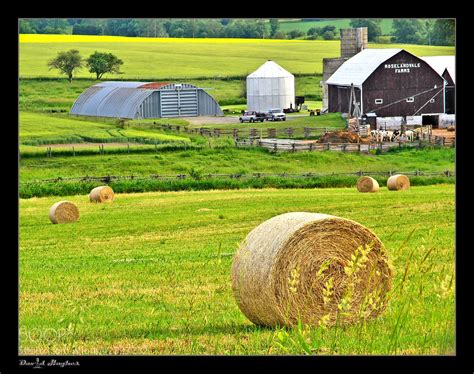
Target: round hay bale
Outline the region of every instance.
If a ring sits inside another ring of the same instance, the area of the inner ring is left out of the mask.
[[[375,192],[379,191],[379,185],[377,181],[373,178],[368,176],[363,176],[358,179],[357,184],[357,190],[360,192]]]
[[[52,205],[49,212],[49,217],[52,223],[55,224],[69,223],[77,221],[79,218],[79,210],[76,205],[71,202],[67,201],[61,201]]]
[[[387,186],[389,190],[408,190],[410,187],[410,182],[408,177],[404,175],[398,174],[390,177],[387,181]]]
[[[108,186],[100,186],[91,190],[89,197],[91,202],[95,202],[99,203],[106,202],[112,202],[114,198],[114,192],[112,188]]]
[[[315,326],[322,324],[329,326],[335,324],[351,324],[363,318],[368,319],[375,317],[385,309],[387,302],[386,296],[392,285],[392,271],[383,245],[375,234],[360,224],[351,220],[324,214],[301,212],[294,212],[276,216],[262,223],[251,231],[241,245],[234,258],[232,266],[232,286],[235,298],[240,309],[253,323],[266,326],[288,326],[295,325],[299,318],[303,323]],[[373,305],[367,300],[372,297]]]

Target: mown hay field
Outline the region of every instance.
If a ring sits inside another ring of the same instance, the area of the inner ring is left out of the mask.
[[[77,223],[54,225],[49,222],[48,209],[58,198],[20,199],[20,265],[20,354],[38,355],[49,354],[225,354],[422,354],[455,354],[454,291],[454,185],[416,187],[400,192],[389,191],[384,187],[376,194],[360,194],[356,188],[222,191],[116,194],[113,204],[90,204],[87,195],[60,197],[76,204],[80,210],[80,219]],[[239,243],[255,226],[276,215],[293,211],[319,212],[352,219],[374,231],[385,245],[395,269],[394,285],[388,309],[379,319],[352,327],[275,329],[256,327],[240,312],[232,294],[230,275],[232,259]]]
[[[294,74],[322,74],[322,58],[339,57],[340,41],[334,41],[230,39],[138,38],[103,36],[58,35],[41,35],[21,34],[19,41],[19,77],[59,77],[58,71],[48,70],[47,62],[56,56],[60,50],[78,49],[85,58],[95,51],[114,53],[124,61],[123,70],[124,74],[109,74],[106,79],[118,79],[148,78],[155,79],[180,78],[245,76],[255,70],[268,59],[274,60],[284,68]],[[371,44],[370,48],[404,48],[417,56],[440,55],[454,55],[455,47],[388,44]],[[86,68],[77,73],[77,77],[93,77]]]

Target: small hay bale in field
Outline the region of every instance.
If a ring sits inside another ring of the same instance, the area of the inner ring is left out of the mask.
[[[269,326],[288,326],[295,325],[299,319],[306,324],[317,326],[321,323],[328,326],[335,324],[337,315],[338,323],[345,324],[353,323],[362,318],[370,319],[378,315],[385,309],[387,302],[387,295],[392,283],[392,271],[383,245],[376,235],[360,224],[351,220],[324,214],[301,212],[294,212],[276,216],[262,223],[251,231],[241,245],[234,258],[232,266],[232,288],[238,305],[242,312],[255,324]],[[373,305],[366,301],[370,298],[374,300]],[[339,310],[338,305],[344,305],[343,310]]]
[[[398,174],[390,177],[387,181],[387,186],[389,190],[408,190],[410,187],[410,182],[408,177],[404,175]]]
[[[357,184],[357,190],[360,192],[375,192],[379,191],[379,185],[377,181],[373,178],[368,176],[363,176],[358,179]]]
[[[107,186],[100,186],[91,190],[89,197],[91,202],[95,202],[99,203],[106,202],[112,202],[114,198],[114,192],[111,187]]]
[[[57,224],[76,222],[79,218],[79,210],[76,205],[71,202],[67,201],[61,201],[52,205],[49,212],[49,217],[52,223]]]

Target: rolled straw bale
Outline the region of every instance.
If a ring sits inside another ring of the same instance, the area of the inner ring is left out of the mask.
[[[106,202],[112,202],[114,198],[114,192],[111,187],[107,186],[100,186],[91,190],[89,197],[91,202],[95,202],[99,203]]]
[[[67,201],[59,201],[51,206],[49,213],[49,217],[52,223],[57,224],[76,222],[79,218],[79,210],[76,205],[71,202]]]
[[[353,323],[362,318],[369,319],[375,317],[385,309],[387,302],[387,292],[391,289],[392,279],[392,271],[383,244],[374,233],[355,221],[324,214],[301,212],[293,212],[276,216],[264,222],[252,230],[241,244],[234,258],[232,266],[232,288],[239,308],[255,324],[269,326],[290,326],[296,324],[299,318],[304,324],[317,325],[321,323],[329,326],[335,324],[337,318],[338,323],[345,324]],[[361,255],[360,247],[369,252]],[[339,311],[338,305],[345,305],[345,309]]]
[[[368,176],[363,176],[358,179],[357,184],[357,188],[359,192],[375,192],[379,191],[379,185],[377,181],[373,178]]]
[[[387,186],[389,190],[408,190],[410,187],[410,182],[408,177],[404,175],[398,174],[390,177],[387,181]]]

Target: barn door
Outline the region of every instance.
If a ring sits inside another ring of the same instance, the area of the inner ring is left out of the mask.
[[[160,106],[161,104],[161,117],[173,117],[196,116],[198,115],[198,106],[197,89],[173,89],[171,90],[164,90],[160,91],[161,99]]]

